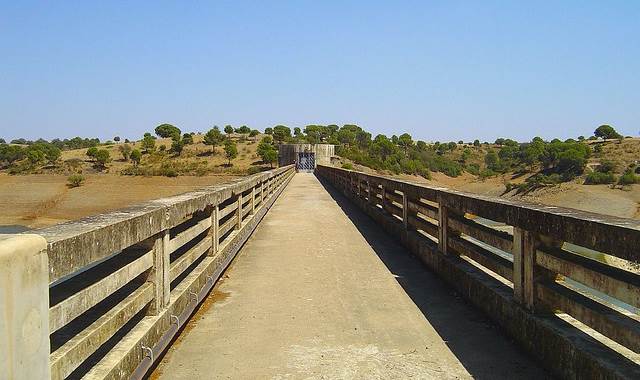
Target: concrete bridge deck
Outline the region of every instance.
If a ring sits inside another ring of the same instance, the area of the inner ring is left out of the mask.
[[[480,313],[467,304],[371,220],[330,187],[325,188],[313,174],[298,173],[293,179],[242,249],[234,262],[167,353],[151,377],[164,379],[259,378],[285,379],[310,378],[521,378],[544,378],[549,376],[504,336]]]

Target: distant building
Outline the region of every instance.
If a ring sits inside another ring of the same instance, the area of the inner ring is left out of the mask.
[[[279,147],[279,165],[281,166],[295,164],[298,171],[313,171],[318,164],[330,165],[331,159],[335,154],[335,145],[327,144],[281,144]]]

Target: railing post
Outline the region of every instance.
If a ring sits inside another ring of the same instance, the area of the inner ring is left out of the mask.
[[[444,203],[444,198],[442,194],[438,194],[438,249],[444,254],[448,254],[448,210]]]
[[[260,187],[260,198],[261,202],[260,203],[260,207],[262,207],[264,203],[265,199],[264,192],[264,182],[265,181],[261,180]]]
[[[536,265],[536,260],[537,250],[542,244],[540,239],[536,234],[518,227],[514,227],[513,236],[513,257],[514,255],[513,270],[514,299],[522,305],[532,312],[544,313],[548,312],[547,307],[537,301],[536,286],[539,281],[550,280],[554,280],[555,274],[543,268]]]
[[[218,252],[219,238],[219,217],[218,219],[219,211],[219,206],[217,203],[213,208],[211,215],[211,222],[210,233],[212,241],[210,252],[210,256],[214,255]]]
[[[402,196],[402,218],[405,231],[406,230],[411,230],[410,217],[415,216],[416,213],[411,211],[409,204],[411,200],[416,198],[414,193],[405,186],[402,191],[403,195]]]
[[[237,210],[236,214],[237,218],[236,229],[240,230],[242,226],[242,198],[243,200],[242,192],[240,192],[237,196]]]
[[[30,234],[0,236],[0,297],[0,308],[2,316],[0,320],[0,377],[11,379],[51,379],[49,355],[50,351],[49,332],[49,282],[47,244],[43,237]]]
[[[170,276],[169,272],[170,266],[170,255],[169,251],[170,231],[167,229],[162,231],[150,239],[146,245],[152,247],[153,253],[153,265],[146,279],[154,284],[154,297],[150,304],[148,311],[148,315],[158,315],[161,310],[169,304],[170,298]]]
[[[252,215],[255,214],[255,208],[256,210],[255,201],[256,196],[255,191],[255,185],[254,185],[251,190],[251,196],[250,200],[251,212]]]
[[[370,179],[368,180],[367,181],[367,190],[368,202],[371,206],[373,203],[372,192],[372,188]]]
[[[386,188],[383,182],[381,185],[381,198],[382,196],[381,202],[381,206],[383,211],[386,211],[386,206],[387,202],[386,195]]]

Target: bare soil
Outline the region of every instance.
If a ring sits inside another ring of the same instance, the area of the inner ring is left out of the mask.
[[[169,196],[193,190],[201,187],[224,182],[236,177],[230,175],[182,176],[174,178],[162,177],[141,177],[121,176],[117,174],[85,174],[86,182],[79,188],[67,188],[67,177],[63,175],[48,174],[38,175],[11,175],[0,173],[0,225],[18,225],[36,228],[51,225],[129,206],[142,201]]]

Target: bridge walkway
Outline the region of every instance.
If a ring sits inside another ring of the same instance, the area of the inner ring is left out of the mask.
[[[470,307],[416,259],[340,194],[321,182],[312,174],[297,173],[242,249],[234,262],[164,357],[150,377],[164,379],[250,379],[346,378],[365,379],[413,378],[545,378],[549,376],[504,336],[481,314]]]

